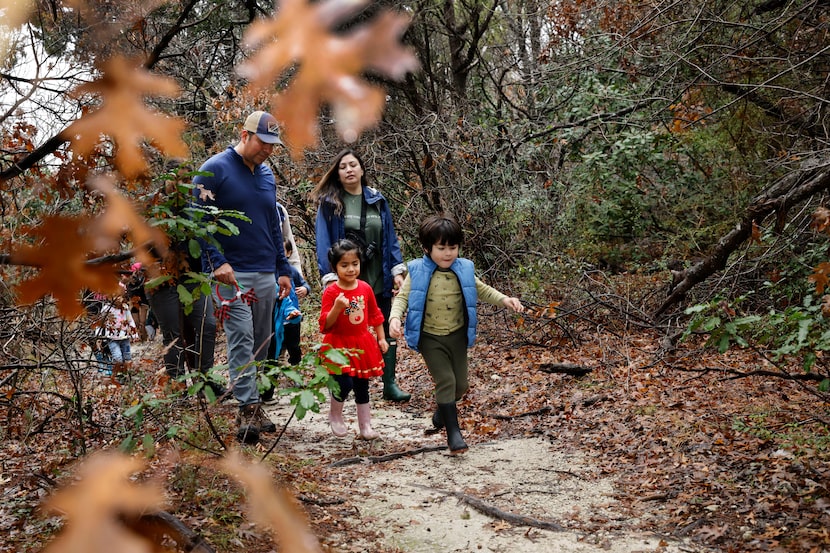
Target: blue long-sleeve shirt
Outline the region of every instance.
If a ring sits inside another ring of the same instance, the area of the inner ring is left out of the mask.
[[[282,276],[291,276],[290,266],[284,252],[280,220],[276,205],[276,187],[273,173],[269,167],[263,164],[258,164],[253,172],[248,168],[233,147],[229,146],[226,150],[209,158],[199,170],[210,173],[214,176],[196,176],[193,182],[213,194],[213,198],[207,198],[198,188],[194,190],[197,205],[211,205],[223,210],[234,210],[244,213],[251,222],[234,219],[230,219],[239,229],[238,235],[226,236],[218,233],[214,236],[221,246],[221,250],[210,244],[202,243],[202,259],[203,271],[209,273],[227,262],[237,272],[272,272]]]

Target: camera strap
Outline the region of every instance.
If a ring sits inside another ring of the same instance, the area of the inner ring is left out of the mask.
[[[361,191],[361,207],[360,226],[360,230],[361,234],[365,237],[365,232],[367,213],[367,203]]]

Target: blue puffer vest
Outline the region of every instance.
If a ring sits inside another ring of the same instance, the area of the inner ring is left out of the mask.
[[[408,298],[408,310],[405,322],[405,336],[408,347],[418,351],[423,322],[427,294],[431,277],[438,266],[426,255],[422,258],[407,263],[411,284],[410,292]],[[467,335],[468,348],[473,346],[476,336],[477,318],[476,314],[477,298],[477,292],[475,280],[474,265],[469,259],[459,258],[449,267],[459,280],[461,287],[466,311]]]

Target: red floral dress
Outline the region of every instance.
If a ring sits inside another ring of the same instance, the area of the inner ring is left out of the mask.
[[[381,352],[375,336],[369,332],[369,328],[381,325],[385,318],[378,307],[372,289],[365,281],[357,280],[358,286],[352,290],[343,290],[336,282],[326,287],[321,300],[321,313],[319,321],[320,331],[324,333],[323,343],[329,347],[362,350],[362,353],[350,352],[350,365],[342,365],[342,374],[362,378],[382,376],[384,364]],[[324,330],[326,319],[334,304],[341,291],[349,301],[349,306],[340,314],[332,327],[328,331]],[[328,348],[322,348],[323,352]]]

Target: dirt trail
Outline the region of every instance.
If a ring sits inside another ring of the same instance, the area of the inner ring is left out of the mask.
[[[333,544],[338,551],[364,552],[375,542],[409,553],[490,552],[535,553],[568,552],[609,552],[616,553],[701,551],[690,544],[671,543],[656,536],[639,534],[631,530],[637,521],[614,500],[614,481],[603,477],[578,453],[558,450],[542,438],[523,438],[472,445],[465,455],[451,456],[444,450],[431,450],[445,444],[443,433],[426,436],[427,415],[414,415],[389,402],[373,402],[374,425],[384,438],[372,443],[350,438],[336,439],[329,431],[326,413],[310,413],[301,421],[291,421],[277,448],[286,455],[329,461],[345,460],[346,466],[327,469],[327,478],[342,491],[343,505],[341,517],[366,528],[366,543],[343,542]],[[357,457],[375,457],[427,447],[429,451],[382,462],[358,461]],[[288,420],[292,409],[285,401],[267,408],[277,425]],[[533,525],[515,525],[498,518],[498,511],[527,518]],[[353,402],[346,403],[345,415],[352,431],[356,431],[356,415]],[[474,507],[476,498],[492,514],[484,514]],[[561,530],[542,529],[559,525]]]

